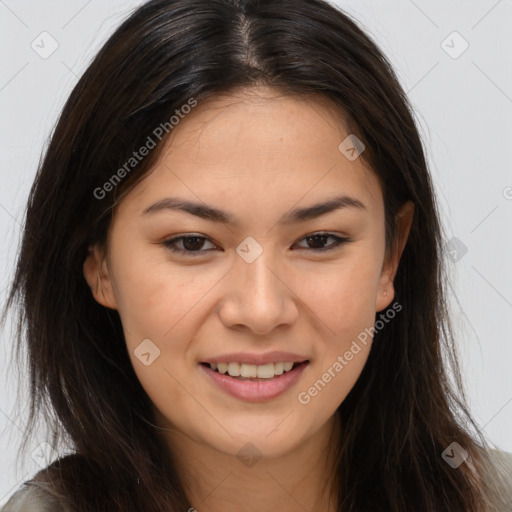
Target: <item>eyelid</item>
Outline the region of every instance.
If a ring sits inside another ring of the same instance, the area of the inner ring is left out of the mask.
[[[298,250],[316,253],[326,252],[337,249],[351,241],[348,237],[337,235],[335,233],[324,231],[317,231],[305,235],[298,240],[294,245],[301,241],[311,237],[322,236],[335,239],[336,242],[325,248],[316,249],[312,248],[305,248],[303,247]],[[184,255],[190,255],[193,257],[198,256],[202,253],[206,253],[212,250],[206,250],[189,251],[182,249],[177,249],[172,245],[183,239],[193,238],[202,239],[213,244],[209,237],[201,234],[190,233],[188,234],[183,234],[163,241],[162,244],[167,248],[174,253]]]

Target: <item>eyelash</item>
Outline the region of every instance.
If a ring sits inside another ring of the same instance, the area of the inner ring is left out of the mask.
[[[303,250],[317,252],[326,252],[335,249],[351,241],[350,239],[338,236],[331,233],[319,232],[304,236],[299,242],[308,238],[321,237],[331,238],[335,239],[335,243],[326,248],[314,249],[302,248],[299,250]],[[183,249],[178,249],[173,245],[181,240],[190,239],[200,239],[210,241],[207,237],[197,235],[192,236],[181,236],[166,240],[162,244],[170,250],[175,253],[190,255],[194,257],[199,256],[200,253],[204,253],[208,251],[203,250],[191,251]]]

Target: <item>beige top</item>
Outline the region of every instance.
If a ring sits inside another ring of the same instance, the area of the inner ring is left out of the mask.
[[[18,491],[13,495],[9,501],[0,511],[1,512],[72,512],[52,495],[49,485],[43,482],[35,482],[32,480],[24,483]],[[502,483],[497,485],[495,481],[489,482],[492,487],[491,493],[493,494],[492,502],[489,502],[486,510],[489,512],[508,512],[512,511],[512,454],[496,450],[492,450],[492,459],[496,469],[502,477]]]

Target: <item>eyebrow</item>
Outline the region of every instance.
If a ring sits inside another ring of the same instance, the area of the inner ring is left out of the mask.
[[[141,217],[163,211],[172,210],[182,211],[209,221],[225,224],[235,224],[235,217],[230,213],[203,203],[198,203],[183,199],[174,197],[169,197],[158,201],[144,210]],[[342,208],[355,208],[363,210],[367,210],[366,206],[358,199],[347,195],[341,195],[307,207],[299,208],[290,211],[283,215],[278,222],[280,224],[292,224],[302,222],[316,218]]]

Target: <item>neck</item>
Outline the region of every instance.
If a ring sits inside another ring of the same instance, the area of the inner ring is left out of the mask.
[[[248,457],[244,457],[225,453],[190,437],[184,433],[168,427],[164,436],[164,442],[168,446],[190,503],[199,512],[233,512],[243,510],[247,512],[261,512],[261,510],[278,510],[284,512],[319,510],[327,512],[337,512],[337,485],[335,461],[336,448],[340,434],[339,420],[333,416],[320,430],[285,455],[274,457],[261,454],[253,444],[242,441],[239,446],[244,446]]]

